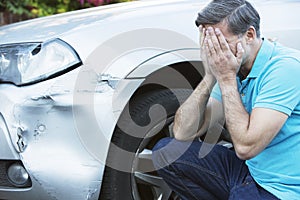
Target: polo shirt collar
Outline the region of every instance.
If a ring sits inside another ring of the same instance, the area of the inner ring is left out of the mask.
[[[263,38],[263,41],[260,49],[257,55],[251,70],[247,78],[256,78],[259,74],[263,68],[266,63],[271,59],[273,52],[274,48],[274,44],[271,42]]]

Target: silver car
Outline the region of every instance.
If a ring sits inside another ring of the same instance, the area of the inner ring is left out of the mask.
[[[199,54],[198,31],[195,22],[198,11],[208,2],[199,0],[150,0],[117,4],[71,12],[27,21],[0,27],[0,199],[27,200],[91,200],[102,199],[125,200],[156,200],[179,199],[167,186],[154,170],[151,162],[152,146],[161,138],[172,135],[172,126],[174,114],[179,105],[188,97],[192,90],[201,80],[203,71]],[[300,49],[299,1],[270,1],[253,1],[261,15],[262,21],[262,33],[265,38],[278,41],[291,47]]]

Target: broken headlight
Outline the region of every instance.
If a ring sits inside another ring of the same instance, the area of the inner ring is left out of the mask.
[[[17,85],[23,85],[33,83],[47,79],[64,72],[72,69],[76,66],[81,63],[80,59],[76,52],[66,43],[59,39],[55,39],[44,43],[21,43],[0,45],[0,82],[9,82],[13,83]]]

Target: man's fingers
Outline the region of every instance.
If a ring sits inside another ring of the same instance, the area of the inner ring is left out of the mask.
[[[206,38],[205,37],[203,48],[204,52],[206,56],[207,57],[211,55],[208,43],[208,39]]]
[[[205,41],[206,50],[208,54],[208,55],[212,56],[216,55],[216,51],[213,43],[211,39],[210,38],[206,38]]]
[[[207,32],[206,34],[209,35],[209,39],[210,39],[214,47],[215,51],[217,54],[221,53],[222,50],[220,46],[219,41],[215,33],[213,28],[212,27],[208,27]]]
[[[215,31],[217,37],[221,48],[223,51],[230,51],[230,48],[224,36],[220,30],[221,29],[216,28]]]
[[[206,29],[201,25],[199,26],[200,38],[199,42],[201,47],[203,47],[204,44],[205,34]]]
[[[202,47],[204,44],[204,40],[206,36],[205,34],[206,30],[205,28],[202,28],[202,39],[201,43]]]

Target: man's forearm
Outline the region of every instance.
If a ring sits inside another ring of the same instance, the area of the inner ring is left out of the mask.
[[[286,121],[288,117],[288,115],[279,111],[271,109],[259,107],[252,110],[250,114],[246,111],[242,102],[237,88],[236,81],[231,80],[225,84],[219,83],[221,89],[223,101],[223,106],[225,110],[225,115],[227,128],[229,131],[234,145],[235,151],[238,157],[245,160],[251,159],[265,149],[267,146],[274,138],[280,130]]]
[[[230,85],[228,86],[221,86],[222,96],[225,114],[226,122],[228,128],[231,133],[235,135],[240,135],[241,132],[245,132],[246,131],[249,124],[249,115],[245,109],[242,103],[239,92],[238,93],[237,87],[233,86],[234,85]]]
[[[235,78],[234,78],[230,81],[225,82],[227,83],[220,83],[220,85],[222,96],[224,110],[225,112],[226,126],[231,136],[234,145],[238,148],[242,146],[246,146],[249,141],[251,141],[251,137],[248,134],[248,130],[250,122],[250,116],[246,110],[245,109],[243,104],[242,103],[239,92],[238,93],[237,83]]]
[[[213,87],[216,82],[214,77],[205,75],[203,79],[190,96],[179,108],[176,113],[174,123],[174,135],[176,139],[181,140],[187,140],[192,139],[197,135],[198,131],[203,123],[206,107],[211,91]]]

